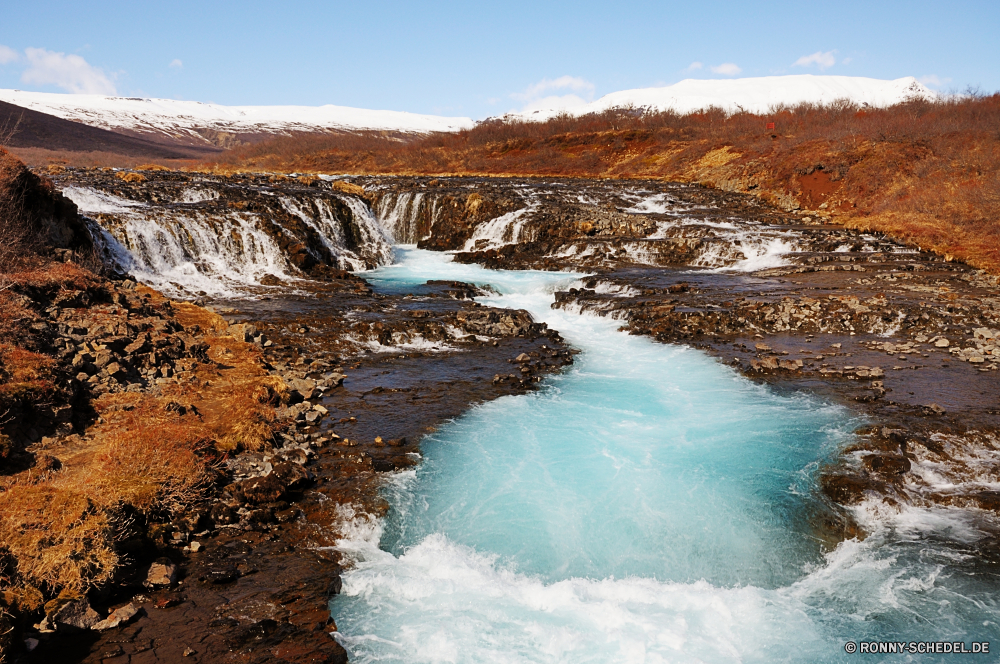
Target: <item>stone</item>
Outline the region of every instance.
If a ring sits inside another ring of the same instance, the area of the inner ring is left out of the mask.
[[[86,597],[63,603],[50,617],[50,622],[54,624],[57,629],[66,627],[83,630],[90,629],[100,621],[100,616],[90,605]]]
[[[939,405],[935,403],[930,403],[932,404],[922,406],[922,410],[923,414],[928,415],[942,415],[946,413],[945,409]]]
[[[941,338],[934,342],[934,346],[940,348],[945,348],[950,346],[949,340],[945,338]]]
[[[801,360],[780,360],[778,364],[781,369],[793,371],[797,371],[801,368],[803,364]]]
[[[146,587],[165,586],[171,586],[176,582],[177,568],[169,558],[162,557],[153,562],[148,571],[146,580],[144,584]]]
[[[189,657],[194,655],[198,652],[188,646],[183,652],[183,656],[185,657]]]
[[[325,407],[319,404],[317,404],[313,406],[313,410],[325,416],[330,412]]]
[[[245,323],[230,324],[226,333],[241,341],[252,343],[255,337],[259,335],[257,329],[253,324]]]
[[[308,424],[314,424],[322,418],[322,414],[315,410],[311,410],[305,415],[305,419]]]
[[[989,340],[1000,339],[1000,331],[983,327],[973,329],[973,335],[976,340]]]
[[[524,353],[522,353],[515,358],[515,362],[521,363],[524,362],[528,362],[532,359],[531,358],[528,354]]]
[[[757,343],[754,348],[758,351],[767,352],[765,351],[770,351],[772,350],[770,346],[763,343]]]
[[[126,373],[123,367],[118,362],[112,362],[105,367],[105,371],[107,372],[108,376],[120,382],[125,379]]]
[[[983,357],[978,355],[974,355],[970,357],[969,357],[968,361],[971,363],[982,363],[985,361]]]
[[[778,362],[777,358],[767,357],[759,360],[755,359],[751,360],[751,367],[757,371],[778,369]]]
[[[92,629],[99,631],[104,631],[127,623],[140,613],[141,608],[132,602],[115,610],[105,619],[95,624]]]
[[[305,399],[313,398],[316,394],[316,382],[307,378],[286,378],[285,381],[289,388],[299,394]]]

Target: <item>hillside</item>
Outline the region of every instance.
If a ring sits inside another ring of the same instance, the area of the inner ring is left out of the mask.
[[[226,147],[255,141],[265,137],[300,132],[346,132],[373,130],[406,134],[453,131],[470,128],[473,123],[469,118],[452,118],[393,111],[360,109],[330,105],[316,107],[296,106],[226,106],[218,104],[164,99],[109,97],[98,95],[43,93],[15,90],[0,90],[0,100],[12,104],[83,124],[163,142],[203,146],[210,145]]]
[[[804,218],[884,231],[913,244],[1000,273],[1000,125],[1000,94],[933,101],[914,99],[885,108],[867,108],[850,102],[790,107],[771,115],[710,109],[687,114],[617,109],[577,117],[561,115],[541,123],[512,118],[481,123],[473,129],[450,134],[436,134],[403,143],[370,134],[335,137],[305,136],[282,138],[228,152],[203,168],[214,170],[265,170],[368,174],[437,174],[518,175],[613,178],[651,178],[700,183],[726,190],[751,193],[781,208],[799,211]]]
[[[531,120],[548,120],[563,112],[576,116],[602,112],[615,108],[638,108],[656,111],[670,111],[685,114],[712,107],[719,108],[729,112],[746,112],[764,114],[777,107],[794,106],[805,103],[824,104],[845,100],[862,107],[886,107],[915,98],[933,102],[939,96],[912,77],[884,80],[860,77],[809,75],[789,75],[752,78],[712,80],[687,79],[670,86],[627,90],[611,93],[585,105],[564,109],[540,109],[507,116]]]
[[[111,153],[141,159],[177,159],[208,158],[222,150],[208,145],[196,146],[165,145],[146,139],[130,136],[72,121],[0,101],[0,127],[7,127],[11,134],[6,147],[17,149],[32,148],[50,151],[62,151],[88,153]]]

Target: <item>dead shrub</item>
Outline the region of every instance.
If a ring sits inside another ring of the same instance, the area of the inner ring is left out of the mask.
[[[262,451],[270,448],[275,431],[277,418],[273,406],[279,399],[278,392],[271,386],[265,383],[247,385],[230,394],[220,418],[216,421],[216,448],[223,452],[252,451]]]
[[[148,403],[114,417],[114,426],[105,434],[86,475],[81,481],[87,492],[109,510],[126,504],[147,515],[175,515],[201,499],[215,477],[205,459],[211,444],[210,435],[198,418],[192,416],[182,417],[158,407],[159,403]]]
[[[141,183],[147,179],[140,173],[129,171],[119,171],[115,173],[115,177],[127,183]]]
[[[14,567],[8,573],[7,587],[28,610],[39,608],[42,597],[39,591],[54,594],[64,591],[81,593],[110,579],[119,559],[113,546],[114,530],[106,513],[78,488],[63,486],[56,480],[39,483],[21,481],[8,484],[0,494],[0,548],[5,549]]]
[[[0,344],[0,414],[20,402],[43,402],[56,390],[52,378],[52,370],[56,364],[52,358],[8,344]]]
[[[336,180],[331,183],[331,187],[333,190],[358,196],[365,196],[365,191],[362,186],[341,180]]]

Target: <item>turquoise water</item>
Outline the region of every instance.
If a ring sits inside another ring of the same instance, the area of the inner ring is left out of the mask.
[[[744,379],[702,353],[617,332],[618,321],[549,308],[554,294],[579,276],[547,272],[507,272],[451,263],[446,255],[401,248],[396,264],[366,274],[378,289],[405,291],[430,279],[453,279],[491,286],[499,293],[482,300],[493,305],[527,309],[582,351],[569,371],[546,379],[538,393],[503,398],[477,407],[422,442],[423,462],[416,470],[395,474],[385,490],[394,510],[381,522],[347,512],[346,536],[338,547],[357,563],[344,577],[344,592],[330,603],[341,641],[355,662],[689,662],[851,661],[843,648],[847,640],[997,640],[996,576],[971,550],[990,536],[974,516],[959,510],[859,510],[873,534],[824,552],[815,526],[827,510],[815,495],[817,466],[843,445],[858,422],[845,410],[804,395],[780,396]]]

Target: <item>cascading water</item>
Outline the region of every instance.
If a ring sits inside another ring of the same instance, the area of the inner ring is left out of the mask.
[[[376,208],[381,225],[392,238],[394,242],[401,244],[415,244],[421,239],[419,227],[425,194],[421,192],[402,192],[400,193],[388,193],[380,199]],[[430,214],[433,222],[433,209]]]
[[[225,193],[209,187],[153,190],[158,202],[128,199],[92,186],[66,186],[63,193],[76,203],[81,212],[93,218],[98,244],[104,247],[107,258],[142,281],[173,295],[207,294],[222,297],[234,297],[268,277],[285,281],[301,278],[309,266],[319,263],[350,270],[364,269],[392,262],[392,241],[366,203],[354,196],[296,190],[278,193],[262,188],[254,190],[245,185],[236,200],[223,200]]]
[[[1000,614],[995,598],[1000,582],[979,557],[997,532],[973,512],[954,508],[919,509],[870,504],[855,514],[871,535],[823,550],[821,525],[828,508],[815,496],[814,478],[818,465],[847,440],[855,423],[846,411],[803,395],[781,396],[747,381],[697,351],[662,345],[616,331],[617,322],[550,308],[554,291],[580,275],[545,272],[503,272],[449,262],[445,255],[405,249],[396,264],[366,274],[376,288],[404,291],[431,278],[492,285],[501,295],[483,299],[491,305],[526,308],[583,351],[569,372],[548,379],[539,393],[508,397],[480,406],[423,441],[423,464],[391,478],[385,492],[393,508],[385,521],[345,513],[345,536],[338,547],[356,563],[344,576],[344,592],[330,602],[341,640],[355,662],[851,662],[847,641],[996,641]]]

